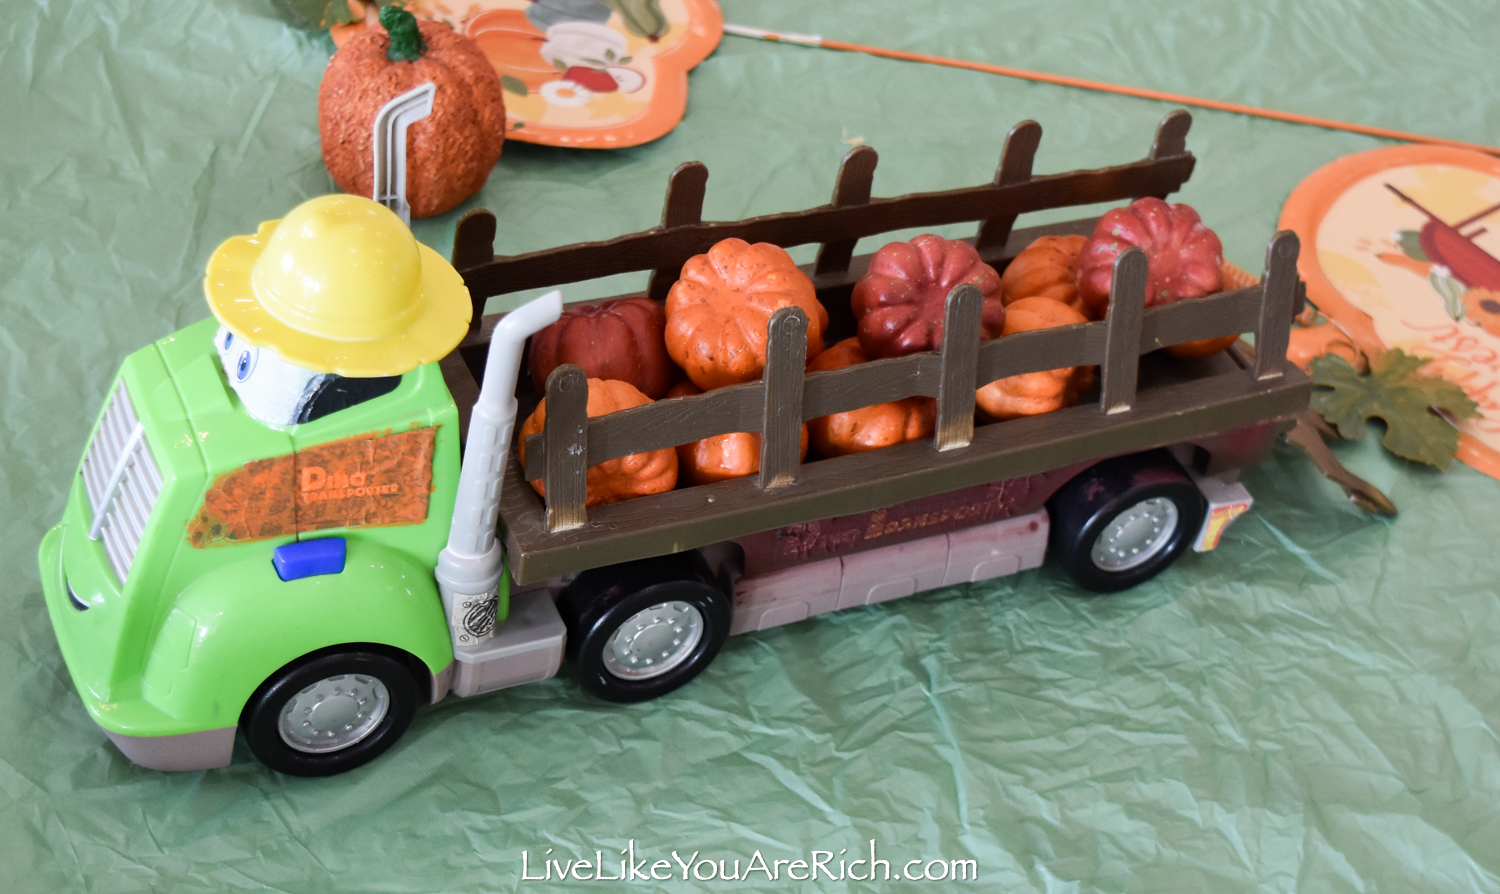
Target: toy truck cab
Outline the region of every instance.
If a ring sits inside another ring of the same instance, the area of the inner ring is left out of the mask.
[[[440,677],[453,658],[430,566],[447,536],[458,472],[457,413],[435,363],[402,375],[392,390],[302,424],[272,428],[249,416],[226,380],[209,319],[128,356],[97,423],[69,494],[62,521],[48,533],[41,549],[47,605],[63,654],[89,713],[129,757],[147,766],[227,764],[242,706],[279,671],[305,657],[368,642],[399,663],[416,698],[427,701],[447,690]],[[322,565],[303,563],[309,547],[324,551]]]

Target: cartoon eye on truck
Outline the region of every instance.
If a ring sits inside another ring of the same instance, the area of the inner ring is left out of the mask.
[[[1277,235],[1258,285],[1145,310],[1143,255],[1121,255],[1105,320],[980,342],[973,294],[950,292],[942,350],[807,374],[798,355],[799,309],[772,317],[765,379],[589,419],[582,412],[588,386],[577,366],[557,369],[540,395],[517,374],[526,339],[562,312],[555,292],[504,315],[483,316],[486,298],[634,271],[654,271],[647,295],[661,300],[685,260],[729,236],[779,245],[821,244],[810,274],[836,339],[850,330],[849,293],[869,259],[852,255],[857,240],[897,230],[978,221],[974,247],[999,270],[1037,235],[1092,232],[1092,218],[1015,231],[1020,213],[1170,194],[1191,175],[1186,112],[1164,118],[1146,159],[1118,167],[1033,177],[1030,167],[1041,129],[1028,121],[1012,130],[992,185],[872,200],[873,151],[850,153],[830,206],[733,222],[702,222],[703,166],[685,165],[672,175],[662,227],[609,240],[508,257],[493,256],[494,217],[477,211],[459,223],[452,265],[414,240],[395,215],[365,198],[324,196],[219,247],[204,283],[214,315],[128,356],[108,394],[58,522],[39,550],[46,602],[62,653],[87,711],[126,756],[148,769],[183,770],[227,766],[238,733],[266,766],[299,776],[335,774],[372,760],[399,739],[419,705],[547,679],[569,664],[587,693],[622,702],[669,693],[705,670],[729,635],[1034,567],[1049,553],[1087,590],[1121,590],[1159,573],[1189,547],[1212,548],[1227,522],[1250,505],[1233,472],[1261,460],[1309,399],[1310,382],[1283,358],[1299,296],[1294,235]],[[585,509],[582,473],[608,459],[741,430],[762,434],[761,474]],[[795,447],[801,421],[919,394],[938,402],[934,437],[876,451],[802,463]],[[1094,399],[1040,416],[975,425],[974,389],[998,378],[1067,365],[1100,367]],[[1257,340],[1204,360],[1173,360],[1156,347],[1250,331]],[[517,412],[547,398],[546,429],[529,438],[522,467],[513,432]],[[525,482],[545,480],[545,498]]]

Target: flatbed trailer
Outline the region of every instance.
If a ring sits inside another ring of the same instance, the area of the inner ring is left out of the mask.
[[[1142,456],[1150,466],[1169,448],[1201,490],[1232,488],[1233,471],[1260,461],[1309,400],[1310,381],[1284,358],[1291,323],[1302,302],[1295,235],[1285,231],[1269,242],[1263,278],[1256,285],[1145,310],[1146,257],[1136,249],[1121,255],[1106,320],[980,341],[978,290],[960,286],[948,296],[943,349],[804,375],[805,317],[794,307],[780,310],[771,321],[764,379],[587,419],[585,374],[578,367],[562,366],[546,382],[547,426],[526,443],[526,467],[509,451],[500,509],[514,598],[544,591],[560,602],[575,657],[580,646],[565,591],[644,561],[701,550],[717,587],[733,595],[733,632],[759,629],[812,614],[1037,564],[1048,536],[1046,505],[1082,473],[1113,457]],[[500,316],[481,313],[490,297],[626,273],[652,270],[647,295],[662,300],[686,260],[728,237],[783,246],[819,244],[816,262],[804,266],[830,316],[828,344],[855,332],[848,299],[872,256],[852,254],[857,240],[893,231],[975,222],[979,256],[999,271],[1040,235],[1092,234],[1095,217],[1015,230],[1020,214],[1173,193],[1189,178],[1195,161],[1184,145],[1191,118],[1181,110],[1164,117],[1145,159],[1116,167],[1035,177],[1031,170],[1041,127],[1026,121],[1011,129],[993,183],[972,188],[879,199],[869,195],[877,154],[869,147],[854,148],[843,160],[831,203],[814,209],[727,222],[700,219],[708,170],[700,163],[683,164],[671,174],[661,227],[616,238],[509,257],[493,256],[494,217],[473,211],[459,223],[452,256],[476,304],[472,332],[443,368],[460,407],[482,376],[489,334]],[[584,471],[605,460],[733,432],[760,432],[761,474],[585,509]],[[799,424],[818,417],[914,395],[937,400],[937,426],[932,439],[837,458],[798,462]],[[1098,388],[1077,406],[1032,417],[975,425],[974,389],[1003,377],[1066,366],[1098,366]],[[1187,362],[1156,351],[1164,345],[1250,332],[1259,350],[1240,342],[1214,357]],[[543,397],[523,382],[517,396],[524,413]],[[1017,544],[1005,555],[983,549],[983,537]],[[1092,587],[1113,590],[1140,577],[1133,571]],[[604,684],[591,689],[606,698],[635,698]],[[1241,512],[1244,493],[1235,489],[1227,502]],[[544,480],[545,499],[521,481]],[[850,577],[875,584],[852,593]],[[882,575],[909,581],[881,588]]]

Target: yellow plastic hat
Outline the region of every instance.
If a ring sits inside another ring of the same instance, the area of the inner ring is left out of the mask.
[[[469,293],[457,271],[437,253],[416,240],[397,215],[373,200],[351,195],[327,195],[304,202],[278,221],[263,222],[254,236],[234,236],[220,245],[208,262],[204,285],[207,302],[218,320],[250,344],[273,349],[286,361],[315,371],[361,377],[397,375],[446,356],[466,334],[473,311]]]

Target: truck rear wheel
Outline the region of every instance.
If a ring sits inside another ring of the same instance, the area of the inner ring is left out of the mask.
[[[265,765],[280,772],[300,776],[327,776],[350,770],[376,758],[395,743],[408,727],[419,701],[418,686],[410,670],[403,663],[380,653],[353,650],[313,654],[287,666],[261,685],[244,710],[241,725],[252,753]]]
[[[615,702],[638,702],[661,696],[686,684],[711,663],[728,635],[731,607],[702,557],[694,551],[582,572],[563,593],[558,605],[568,627],[568,649],[585,692]]]
[[[1202,525],[1205,508],[1203,496],[1167,452],[1155,451],[1107,460],[1078,475],[1056,493],[1048,504],[1051,523],[1049,550],[1081,587],[1098,592],[1116,592],[1142,583],[1165,569],[1184,552]]]

